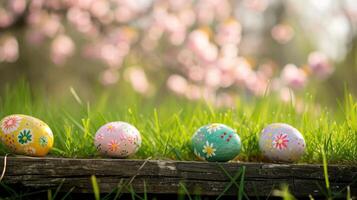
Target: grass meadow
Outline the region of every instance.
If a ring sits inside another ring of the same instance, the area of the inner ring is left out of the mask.
[[[101,91],[94,91],[97,96],[89,100],[82,98],[81,93],[74,88],[69,88],[67,93],[60,100],[46,95],[45,90],[32,91],[26,81],[20,81],[15,85],[10,85],[1,93],[0,104],[0,118],[13,114],[27,114],[43,120],[50,126],[54,134],[55,140],[54,147],[49,156],[60,157],[85,158],[102,157],[97,153],[93,142],[93,138],[98,128],[108,122],[113,121],[126,121],[136,126],[142,135],[143,141],[141,148],[132,158],[139,159],[145,159],[149,157],[153,159],[188,160],[197,160],[190,148],[190,139],[193,134],[200,126],[214,122],[223,123],[237,130],[242,142],[242,151],[235,160],[247,162],[265,162],[258,148],[259,135],[264,126],[274,122],[282,122],[290,124],[297,128],[303,134],[307,146],[306,151],[299,163],[322,163],[322,151],[325,152],[328,163],[353,165],[357,163],[357,104],[353,96],[346,90],[344,100],[336,101],[335,110],[320,106],[316,101],[313,94],[305,94],[303,107],[293,102],[283,103],[274,96],[240,98],[232,108],[217,108],[206,102],[190,102],[170,95],[147,99],[132,92],[123,85],[117,88]],[[4,147],[0,147],[0,154],[4,155],[10,152]]]

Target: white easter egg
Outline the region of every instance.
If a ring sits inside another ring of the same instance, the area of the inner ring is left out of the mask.
[[[260,137],[259,144],[260,149],[264,156],[273,161],[293,162],[299,160],[303,154],[305,150],[306,146],[305,141],[301,133],[295,128],[287,124],[281,123],[274,123],[265,127],[261,133]]]

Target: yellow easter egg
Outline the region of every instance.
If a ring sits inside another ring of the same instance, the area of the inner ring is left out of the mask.
[[[47,124],[40,120],[31,116],[15,114],[8,116],[1,120],[0,125],[0,139],[4,145],[10,149],[10,151],[16,154],[19,154],[31,156],[45,156],[51,150],[54,141],[53,134],[50,128]]]

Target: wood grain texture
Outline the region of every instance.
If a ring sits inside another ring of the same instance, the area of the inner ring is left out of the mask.
[[[65,191],[75,186],[75,192],[83,192],[87,193],[92,192],[92,186],[90,180],[91,175],[96,175],[101,192],[106,193],[110,192],[119,187],[130,182],[135,192],[140,193],[144,192],[144,184],[148,193],[159,194],[177,194],[181,186],[180,183],[184,184],[191,193],[198,193],[204,195],[220,195],[231,181],[227,174],[222,170],[222,166],[233,178],[245,165],[244,188],[246,194],[250,196],[254,195],[265,196],[269,195],[273,189],[279,188],[281,184],[287,183],[292,193],[297,196],[305,196],[310,194],[314,196],[321,196],[323,193],[319,185],[324,188],[324,182],[323,167],[319,165],[283,164],[255,163],[213,163],[189,161],[130,160],[128,159],[79,159],[57,158],[8,157],[6,172],[2,182],[10,186],[43,189],[56,187],[63,182],[62,190]],[[332,191],[340,191],[350,184],[352,194],[357,195],[357,166],[350,166],[330,165],[328,168]],[[236,195],[238,190],[234,183],[226,193],[228,195]],[[0,157],[0,169],[3,165],[3,157]],[[238,184],[240,179],[237,179]]]

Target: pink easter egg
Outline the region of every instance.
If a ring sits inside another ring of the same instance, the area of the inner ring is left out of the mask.
[[[135,154],[141,145],[141,137],[139,131],[135,127],[128,123],[119,121],[117,122],[112,122],[108,123],[101,127],[99,129],[96,134],[94,139],[94,143],[97,149],[101,154],[106,155],[112,157],[116,157],[123,158]]]

